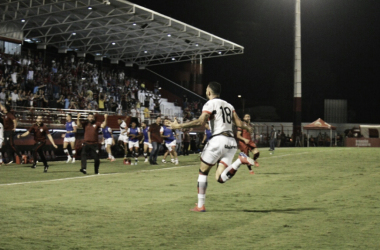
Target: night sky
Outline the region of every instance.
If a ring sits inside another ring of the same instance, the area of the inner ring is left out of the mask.
[[[294,17],[294,0],[239,0],[235,1],[215,0],[195,0],[189,1],[167,0],[137,0],[133,2],[191,25],[236,43],[245,47],[245,54],[204,60],[204,85],[213,80],[222,83],[222,98],[233,104],[237,109],[242,107],[237,95],[242,94],[246,99],[246,107],[273,106],[282,121],[292,121],[293,99]],[[308,123],[324,116],[324,99],[348,99],[348,122],[367,123],[380,123],[380,100],[379,96],[380,70],[380,1],[372,0],[301,0],[302,34],[302,120]],[[182,65],[169,64],[150,68],[170,77],[170,71]]]

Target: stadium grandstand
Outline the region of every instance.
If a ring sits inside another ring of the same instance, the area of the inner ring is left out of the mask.
[[[117,117],[127,117],[132,120],[152,122],[157,116],[179,117],[180,121],[189,120],[199,115],[202,104],[207,100],[201,96],[202,88],[201,77],[191,86],[181,86],[145,67],[186,61],[196,63],[208,58],[242,54],[245,49],[241,46],[182,22],[130,2],[122,0],[7,0],[0,3],[0,89],[0,104],[9,104],[18,120],[18,130],[23,131],[35,121],[36,115],[43,115],[45,124],[52,130],[57,145],[61,145],[66,113],[71,113],[75,121],[77,113],[85,114],[91,111],[97,113],[96,119],[103,120],[103,114],[109,113],[108,125],[112,128],[118,130]],[[31,138],[27,137],[23,145],[31,144]]]

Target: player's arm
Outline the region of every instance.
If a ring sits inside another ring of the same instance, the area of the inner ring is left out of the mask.
[[[210,116],[211,115],[206,112],[203,112],[199,118],[197,119],[186,123],[178,124],[176,117],[174,122],[170,122],[170,125],[171,129],[189,128],[197,127],[200,126],[204,126],[207,122]]]
[[[151,134],[148,130],[148,138],[150,144],[151,142],[151,138],[150,134]]]
[[[107,120],[108,114],[105,114],[104,117],[104,122],[101,124],[101,128],[105,128],[107,125]]]
[[[17,119],[13,119],[13,122],[14,126],[13,131],[15,131],[17,127]]]
[[[77,125],[76,125],[74,126],[73,127],[73,131],[71,132],[76,133],[77,131]]]
[[[140,143],[143,143],[145,139],[145,137],[143,133],[140,141]]]
[[[17,136],[17,138],[24,137],[28,136],[30,133],[31,132],[28,131],[24,132],[24,133],[20,135],[19,133]]]
[[[49,140],[53,146],[53,147],[58,148],[58,147],[54,142],[53,138],[52,138],[51,134],[47,134],[47,136]]]
[[[206,140],[207,136],[206,137],[206,133],[205,133],[202,141],[202,145]]]
[[[77,115],[77,124],[76,122],[77,126],[77,127],[81,128],[82,126],[82,124],[80,122],[80,118],[81,114],[79,112]]]
[[[244,141],[244,143],[248,144],[249,142],[249,140],[243,137],[242,136],[242,132],[243,131],[239,130],[237,132],[237,138],[242,141]]]
[[[233,117],[235,125],[240,128],[244,129],[250,132],[251,134],[252,132],[252,128],[247,126],[247,125],[244,124],[244,122],[242,122],[236,113],[237,112],[233,112]]]

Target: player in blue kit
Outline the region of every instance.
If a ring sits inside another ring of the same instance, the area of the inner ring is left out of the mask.
[[[147,123],[148,122],[142,122],[142,128],[143,138],[141,140],[141,144],[143,141],[144,145],[144,153],[145,161],[143,162],[148,162],[148,151],[150,154],[153,148],[152,144],[149,141],[148,130],[149,132],[149,127]]]
[[[161,136],[163,139],[164,137],[165,144],[170,154],[174,160],[174,162],[172,161],[176,165],[178,165],[178,158],[176,150],[175,151],[176,145],[176,139],[174,133],[170,127],[170,120],[165,118],[164,123],[165,126],[162,126],[160,130]],[[163,163],[167,163],[165,159],[167,154],[164,155]]]
[[[111,162],[115,161],[115,159],[113,155],[112,156],[111,146],[115,145],[115,143],[114,139],[112,135],[112,130],[110,127],[106,126],[105,128],[102,128],[102,133],[103,135],[106,152],[108,153],[108,158],[106,159],[111,161]]]
[[[135,158],[135,165],[137,165],[139,153],[138,151],[139,149],[139,137],[141,133],[139,128],[137,126],[136,122],[133,121],[131,125],[131,128],[128,128],[127,133],[128,138],[129,136],[129,143],[128,141],[129,148],[132,154],[132,156],[134,152]],[[131,164],[132,166],[132,163]]]
[[[212,132],[209,126],[209,124],[205,124],[205,129],[204,138],[203,136],[202,144],[206,144],[210,139],[212,135]]]
[[[67,121],[65,125],[66,131],[67,132],[63,135],[64,139],[63,145],[64,153],[66,153],[67,157],[68,157],[66,163],[70,163],[70,162],[74,163],[75,161],[75,156],[76,152],[75,147],[75,134],[77,131],[77,126],[75,122],[73,121],[72,120],[72,116],[71,114],[67,114],[66,117],[66,121]],[[72,153],[72,156],[70,156],[70,154],[67,148],[68,144],[70,144]]]

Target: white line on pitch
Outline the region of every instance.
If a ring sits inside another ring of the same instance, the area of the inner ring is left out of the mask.
[[[64,178],[49,180],[36,181],[24,182],[12,183],[4,184],[0,184],[0,187],[3,186],[21,185],[28,184],[42,183],[49,182],[61,181],[77,179],[86,178],[109,175],[124,174],[129,174],[139,172],[149,172],[166,170],[170,170],[182,168],[189,167],[196,165],[197,164],[195,164],[191,165],[179,166],[174,167],[170,167],[158,169],[144,170],[140,170],[135,172],[121,173],[112,173],[96,175],[90,175],[75,177]],[[289,154],[288,154],[276,156],[260,157],[260,159],[280,158],[281,157],[291,156],[312,153],[310,152],[301,152],[303,153]],[[345,149],[337,149],[333,151],[343,150]],[[323,152],[328,150],[324,150],[322,151],[317,151],[319,152]]]

